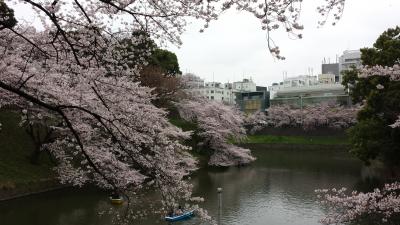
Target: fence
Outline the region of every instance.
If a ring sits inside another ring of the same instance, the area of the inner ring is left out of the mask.
[[[328,102],[333,102],[342,105],[351,105],[351,99],[349,95],[330,95],[328,96],[307,96],[284,98],[275,98],[270,100],[270,104],[271,106],[278,105],[289,105],[293,107],[296,107],[301,108],[306,105],[319,104],[317,103]]]

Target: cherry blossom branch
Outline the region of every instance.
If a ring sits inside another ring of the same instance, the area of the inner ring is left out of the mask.
[[[72,125],[70,121],[63,111],[62,109],[68,107],[58,106],[54,106],[44,102],[26,93],[19,89],[6,84],[4,82],[0,81],[0,87],[4,89],[12,92],[22,97],[31,102],[47,109],[55,112],[61,116],[69,129],[73,135],[76,141],[77,141],[82,153],[88,161],[92,168],[107,181],[111,185],[116,189],[118,189],[118,187],[109,179],[103,174],[91,159],[84,149],[84,147],[80,139],[79,135]],[[82,110],[88,112],[88,110],[84,109]]]
[[[364,217],[368,217],[368,221],[378,220],[375,222],[389,222],[389,219],[399,215],[400,211],[400,198],[399,194],[400,188],[400,183],[397,182],[389,184],[385,184],[383,188],[379,189],[377,187],[374,191],[365,193],[353,191],[349,195],[346,188],[336,189],[334,188],[330,190],[328,189],[316,190],[317,196],[321,204],[325,205],[329,211],[329,214],[324,218],[320,220],[321,223],[326,225],[333,224],[338,224],[356,222]]]

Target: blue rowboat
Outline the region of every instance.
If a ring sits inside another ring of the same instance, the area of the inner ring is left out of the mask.
[[[165,219],[166,221],[171,222],[179,221],[188,219],[194,216],[194,210],[190,210],[192,211],[188,211],[180,215],[172,216],[166,216]]]

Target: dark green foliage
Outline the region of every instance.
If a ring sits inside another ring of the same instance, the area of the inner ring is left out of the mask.
[[[0,0],[0,30],[4,29],[5,28],[13,28],[17,23],[17,21],[14,16],[14,11],[8,7],[6,3],[2,0]]]
[[[174,53],[167,50],[156,48],[158,49],[155,49],[150,59],[150,65],[157,66],[161,67],[165,72],[167,76],[174,76],[178,74],[181,74],[177,57]]]
[[[133,43],[132,39],[123,39],[123,44],[127,46],[125,49],[117,49],[122,55],[126,54],[127,58],[132,52],[135,55],[140,55],[139,53],[145,52],[150,49],[152,55],[146,56],[142,55],[145,60],[149,63],[149,66],[154,67],[160,68],[163,72],[165,76],[171,77],[181,73],[177,57],[174,53],[164,49],[159,48],[156,43],[152,40],[148,34],[142,31],[137,31],[132,34],[132,37],[140,37],[141,41],[140,43]],[[132,61],[128,66],[137,65],[138,61],[134,59],[129,59]]]
[[[389,82],[389,78],[387,77],[379,77],[377,76],[366,79],[362,79],[358,78],[359,71],[355,68],[343,72],[343,79],[342,83],[345,87],[346,89],[350,88],[350,93],[354,104],[361,103],[370,95],[371,90],[377,90],[376,86],[379,84],[383,85],[385,87]]]
[[[400,81],[391,81],[389,77],[379,76],[373,76],[366,78],[358,78],[359,71],[355,68],[344,73],[343,84],[351,89],[350,93],[354,103],[363,103],[364,107],[357,115],[358,124],[349,130],[351,146],[351,152],[368,164],[372,160],[377,159],[382,161],[391,167],[400,165],[400,128],[392,128],[389,126],[395,122],[400,112]],[[362,55],[362,62],[364,66],[373,66],[377,65],[388,66],[392,66],[399,63],[400,55],[400,27],[394,29],[390,29],[384,32],[377,40],[373,48],[367,48],[361,49]],[[377,88],[377,85],[382,85],[383,89]]]
[[[370,119],[360,120],[357,125],[349,129],[350,141],[352,145],[351,152],[367,164],[369,164],[371,160],[378,159],[376,158],[382,159],[387,162],[392,161],[391,156],[392,151],[391,151],[393,143],[388,135],[391,128],[381,120],[376,118]]]
[[[199,163],[201,167],[206,167],[208,164],[209,158],[210,156],[213,152],[214,151],[208,148],[207,149],[207,145],[204,145],[204,139],[202,138],[198,135],[199,131],[198,125],[195,123],[184,120],[180,117],[178,111],[174,108],[170,108],[169,110],[170,114],[169,117],[169,121],[174,125],[180,128],[184,131],[191,131],[192,133],[190,138],[186,140],[185,140],[184,144],[191,147],[193,149],[190,152],[193,156],[199,160]]]
[[[400,30],[400,26],[393,29],[389,29],[380,35],[380,36],[376,41],[372,48],[364,48],[360,50],[362,54],[361,59],[364,65],[372,66],[377,65],[387,66],[391,66],[397,62],[399,64],[400,54],[400,36],[399,38]]]

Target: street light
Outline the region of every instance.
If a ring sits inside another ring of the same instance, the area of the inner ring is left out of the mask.
[[[300,98],[300,102],[301,114],[301,124],[303,124],[303,98],[302,97],[304,96],[300,95],[299,98]]]
[[[352,105],[351,100],[351,95],[350,97],[351,89],[351,88],[355,87],[350,83],[347,83],[347,87],[348,101],[348,106],[350,107]]]

